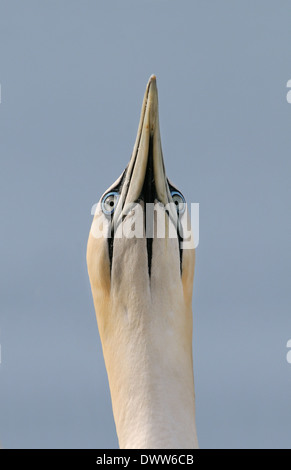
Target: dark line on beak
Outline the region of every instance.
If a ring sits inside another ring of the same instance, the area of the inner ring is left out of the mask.
[[[145,230],[146,236],[148,233],[152,233],[154,224],[154,213],[152,214],[152,218],[148,221],[146,215],[147,214],[146,205],[148,203],[154,203],[156,198],[156,191],[154,178],[153,159],[153,138],[154,137],[150,136],[149,147],[148,159],[146,171],[145,178],[141,194],[141,197],[144,201],[144,220]],[[153,236],[147,236],[146,241],[148,261],[148,269],[149,277],[151,276],[152,254]],[[151,229],[147,230],[147,225],[150,224],[150,228]]]
[[[135,167],[139,150],[142,134],[143,126],[147,108],[147,103],[149,91],[149,89],[148,89],[145,106],[144,111],[142,124],[140,130],[140,132],[137,145],[133,163],[128,181],[128,185],[126,189],[126,193],[125,193],[122,207],[124,207],[124,206],[132,177]],[[125,171],[128,172],[128,165]]]

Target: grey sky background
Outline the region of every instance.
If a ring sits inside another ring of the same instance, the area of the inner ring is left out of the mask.
[[[197,252],[193,305],[194,315],[194,366],[199,447],[291,447],[291,364],[286,363],[287,340],[291,338],[290,287],[291,105],[286,102],[287,82],[291,77],[291,5],[289,1],[175,1],[167,0],[127,1],[2,1],[0,5],[0,79],[2,94],[0,109],[1,298],[0,337],[2,360],[0,367],[0,442],[4,448],[117,447],[108,386],[85,262],[86,244],[91,222],[90,208],[127,165],[134,143],[144,90],[149,76],[155,72],[158,82],[162,141],[167,174],[184,193],[189,202],[200,202],[200,242]]]

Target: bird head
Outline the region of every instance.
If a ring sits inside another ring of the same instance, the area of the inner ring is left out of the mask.
[[[151,76],[146,88],[136,140],[131,158],[126,168],[120,176],[102,195],[97,205],[88,243],[87,259],[90,281],[94,291],[100,291],[100,295],[105,299],[114,296],[126,309],[127,303],[126,296],[139,293],[143,300],[147,293],[150,299],[153,290],[162,292],[180,287],[181,293],[186,303],[191,303],[195,256],[193,246],[190,239],[192,235],[188,230],[189,224],[186,201],[181,191],[170,182],[166,175],[162,151],[159,121],[157,85],[155,76]],[[140,300],[137,295],[136,301]]]

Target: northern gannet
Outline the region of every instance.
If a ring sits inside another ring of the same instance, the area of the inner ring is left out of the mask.
[[[182,236],[180,232],[181,220],[186,216],[184,195],[166,178],[160,136],[156,76],[151,76],[146,88],[137,135],[132,155],[128,165],[116,182],[103,193],[97,206],[89,236],[87,250],[87,263],[93,298],[110,388],[113,411],[120,448],[158,449],[177,448],[198,448],[195,420],[195,405],[192,350],[192,294],[195,258],[195,249],[183,249]],[[138,207],[142,212],[142,225],[145,231],[153,223],[145,213],[146,205],[156,203],[166,227],[166,235],[159,238],[154,230],[151,236],[119,236],[118,231],[123,224],[130,230],[136,229],[134,218]],[[103,236],[96,235],[101,226],[103,231]],[[175,232],[175,237],[169,236],[170,230]]]

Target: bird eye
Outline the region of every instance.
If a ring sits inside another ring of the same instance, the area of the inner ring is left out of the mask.
[[[186,202],[184,197],[180,192],[176,191],[171,191],[171,195],[174,203],[176,206],[177,211],[180,215],[184,213],[186,208]]]
[[[119,195],[119,193],[115,192],[110,192],[103,197],[101,204],[102,210],[105,215],[110,215],[113,213],[118,201]]]

